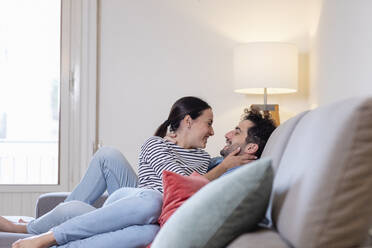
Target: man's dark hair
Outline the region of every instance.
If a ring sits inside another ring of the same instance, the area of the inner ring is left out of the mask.
[[[247,137],[246,139],[246,143],[254,143],[258,145],[258,149],[255,155],[260,158],[264,148],[270,136],[276,127],[275,123],[271,117],[271,114],[267,111],[261,111],[256,108],[252,108],[248,109],[245,109],[241,120],[248,120],[252,122],[254,126],[248,129]]]

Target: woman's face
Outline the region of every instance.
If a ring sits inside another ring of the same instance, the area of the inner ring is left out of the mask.
[[[209,137],[214,135],[214,131],[212,126],[213,120],[213,113],[211,109],[205,109],[199,117],[193,120],[191,120],[188,137],[189,135],[189,138],[190,146],[194,148],[205,148]]]

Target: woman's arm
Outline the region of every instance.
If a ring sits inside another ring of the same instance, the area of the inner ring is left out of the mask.
[[[228,170],[235,167],[245,164],[246,164],[257,159],[258,158],[254,155],[246,154],[238,155],[240,151],[240,147],[238,147],[235,151],[231,152],[220,164],[216,166],[207,173],[202,176],[206,177],[206,178],[211,181],[219,177],[223,174]],[[171,142],[175,143],[176,145],[176,141],[175,139],[176,135],[173,133],[168,133],[164,138]]]
[[[219,177],[223,174],[229,169],[251,162],[251,161],[256,159],[256,156],[248,154],[246,154],[238,155],[240,151],[240,147],[239,147],[228,155],[222,162],[207,173],[203,176],[207,178],[207,179],[211,181]]]

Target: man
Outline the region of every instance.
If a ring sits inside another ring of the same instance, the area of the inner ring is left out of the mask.
[[[261,114],[258,109],[245,109],[244,113],[241,120],[237,126],[232,130],[225,134],[226,142],[226,146],[220,151],[221,157],[213,158],[208,169],[208,171],[213,169],[222,162],[224,158],[232,155],[232,153],[236,153],[235,157],[236,156],[246,154],[252,160],[260,158],[267,141],[272,133],[276,127],[273,121],[268,113]],[[236,166],[236,167],[229,169],[227,173],[236,168],[240,166]],[[239,152],[236,150],[239,149]]]

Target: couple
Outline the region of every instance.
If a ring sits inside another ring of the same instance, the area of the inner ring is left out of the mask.
[[[48,247],[54,245],[58,245],[62,247],[144,247],[152,242],[159,229],[157,220],[161,213],[162,203],[162,172],[168,170],[188,177],[193,171],[203,175],[210,180],[214,180],[232,168],[245,164],[254,159],[260,157],[264,147],[275,126],[271,119],[254,110],[246,111],[239,125],[225,135],[227,145],[221,150],[222,159],[211,159],[208,153],[203,150],[206,146],[207,139],[214,134],[212,126],[213,120],[212,108],[204,101],[195,97],[183,97],[172,106],[168,119],[158,128],[154,136],[149,138],[143,145],[140,152],[138,178],[130,165],[120,152],[114,149],[105,147],[100,149],[93,157],[86,173],[81,181],[66,200],[48,213],[26,224],[13,224],[0,216],[0,231],[39,234],[36,236],[15,242],[12,247]],[[96,209],[91,205],[106,191],[110,194],[102,208]],[[169,129],[172,135],[166,135]]]

